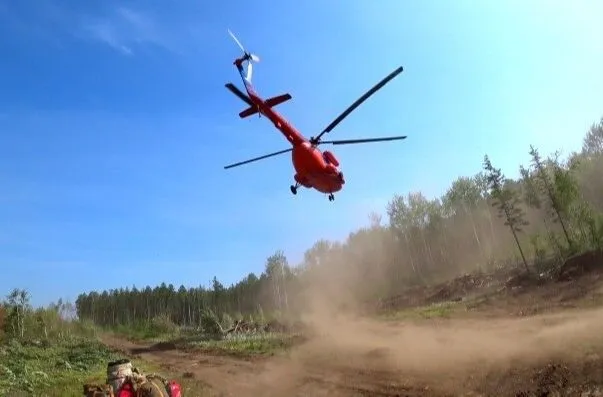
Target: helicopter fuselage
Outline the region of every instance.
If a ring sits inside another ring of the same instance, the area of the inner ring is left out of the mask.
[[[322,152],[314,146],[290,123],[272,107],[268,106],[253,89],[250,84],[245,84],[250,98],[259,109],[258,113],[262,114],[267,117],[289,142],[293,146],[292,155],[292,162],[296,173],[293,178],[298,184],[308,188],[313,188],[322,193],[331,194],[341,190],[345,182],[342,172],[338,169],[339,163],[334,154],[329,151]]]
[[[301,185],[308,188],[313,188],[323,193],[329,194],[340,191],[345,183],[343,174],[338,168],[338,163],[332,153],[328,151],[321,152],[320,150],[312,146],[310,142],[304,142],[301,144],[294,146],[292,153],[292,160],[296,173],[294,177],[295,181]]]

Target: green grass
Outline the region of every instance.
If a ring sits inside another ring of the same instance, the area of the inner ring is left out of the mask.
[[[110,332],[132,341],[145,341],[149,342],[165,340],[167,338],[174,338],[178,336],[179,332],[177,326],[170,330],[160,329],[156,327],[145,325],[126,326],[120,325],[120,326],[109,328],[104,331]]]
[[[23,343],[13,340],[0,346],[0,395],[15,396],[27,395],[32,396],[60,396],[69,397],[82,395],[82,384],[87,383],[93,383],[102,382],[105,376],[106,363],[117,356],[99,342],[93,339],[77,338],[73,337],[68,339],[50,344],[41,344]]]

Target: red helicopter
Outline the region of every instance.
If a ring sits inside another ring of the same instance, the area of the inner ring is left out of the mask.
[[[225,166],[225,170],[235,167],[292,151],[292,161],[296,172],[294,176],[295,184],[290,186],[291,194],[296,194],[299,187],[313,188],[320,192],[327,194],[330,202],[334,200],[334,193],[341,190],[345,182],[343,173],[338,169],[340,163],[331,151],[321,151],[316,147],[323,144],[340,145],[405,139],[406,136],[326,141],[321,139],[325,134],[330,132],[336,126],[356,108],[378,90],[404,70],[401,66],[396,69],[357,100],[315,137],[307,139],[282,116],[272,108],[291,99],[291,95],[287,93],[264,100],[255,91],[251,82],[252,72],[252,62],[259,62],[259,57],[246,51],[244,47],[229,29],[229,33],[243,52],[243,56],[235,60],[234,64],[238,70],[248,95],[246,95],[232,83],[226,83],[226,88],[246,103],[249,107],[238,114],[242,119],[255,114],[266,116],[291,144],[291,148]],[[248,70],[245,76],[243,65],[246,61]]]

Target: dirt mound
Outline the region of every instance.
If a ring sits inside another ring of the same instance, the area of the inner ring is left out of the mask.
[[[375,302],[366,303],[365,307],[365,311],[368,312],[375,310],[380,311],[384,311],[412,307],[420,305],[425,301],[427,294],[425,287],[417,286],[406,289],[403,293],[378,300],[375,304]]]
[[[504,288],[513,290],[518,289],[544,285],[548,280],[541,276],[533,273],[521,272],[509,277],[504,284]]]
[[[461,301],[469,295],[483,293],[504,285],[505,281],[522,274],[518,270],[514,269],[495,272],[494,274],[474,273],[468,273],[455,278],[449,281],[445,282],[429,287],[417,286],[409,288],[402,293],[391,297],[379,300],[373,307],[378,311],[398,310],[407,308],[448,301]]]
[[[541,296],[551,292],[554,296],[558,293],[565,296],[562,300],[566,300],[570,297],[576,297],[583,296],[585,291],[603,275],[603,251],[592,251],[570,257],[560,266],[554,266],[554,261],[550,261],[549,265],[550,271],[538,274],[533,272],[527,273],[522,267],[509,267],[501,269],[492,274],[476,273],[465,274],[443,283],[430,287],[413,287],[408,289],[401,294],[380,300],[375,304],[366,306],[365,312],[375,311],[380,312],[403,309],[450,301],[459,301],[478,296],[484,296],[490,294],[514,295],[523,294],[532,294],[540,289]],[[575,281],[579,283],[573,289],[561,284]]]
[[[493,286],[499,283],[493,275],[475,274],[466,274],[452,280],[444,285],[438,288],[436,292],[427,297],[425,301],[427,303],[437,303],[445,301],[458,301],[473,293]]]
[[[599,250],[584,253],[570,257],[565,262],[560,268],[556,277],[558,281],[568,281],[579,278],[587,273],[598,272],[603,272],[603,251]]]
[[[479,388],[481,392],[490,395],[495,392],[502,396],[529,397],[560,396],[578,396],[599,397],[603,396],[603,361],[597,357],[583,360],[570,362],[563,359],[532,367],[528,367],[524,365],[519,365],[512,369],[497,375],[491,374],[490,384],[484,384]]]
[[[558,394],[566,389],[570,381],[571,371],[565,365],[555,364],[550,364],[539,370],[530,378],[530,383],[534,385],[527,390],[523,390],[516,393],[516,397],[548,396]]]
[[[528,396],[531,394],[539,396],[547,396],[553,393],[565,390],[568,384],[571,375],[570,371],[566,366],[557,364],[550,364],[538,371],[531,379],[532,383],[536,386],[535,391],[531,392],[521,391],[517,393],[517,397],[524,396]]]

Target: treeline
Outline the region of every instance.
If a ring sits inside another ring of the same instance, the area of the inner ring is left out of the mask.
[[[266,270],[259,278],[253,273],[235,285],[226,288],[214,277],[211,288],[199,287],[188,289],[181,285],[177,290],[172,284],[162,284],[153,288],[148,286],[143,289],[129,288],[85,294],[81,294],[76,301],[78,317],[89,319],[102,326],[145,324],[155,323],[158,327],[164,327],[167,322],[184,326],[200,324],[209,311],[222,317],[225,312],[242,320],[242,313],[263,316],[263,311],[273,312],[278,309],[282,309],[287,306],[286,286],[291,284],[295,277],[282,252],[278,252],[267,260]]]
[[[70,321],[76,318],[76,307],[71,303],[60,300],[56,303],[52,303],[45,307],[34,308],[30,303],[30,295],[28,291],[19,289],[13,289],[0,304],[0,342],[13,339],[22,340],[37,340],[54,341],[67,338],[75,334],[79,335],[91,333],[93,329],[92,325],[83,321]]]
[[[252,315],[298,313],[318,298],[336,303],[351,305],[395,294],[409,286],[442,281],[463,272],[479,270],[488,271],[501,266],[521,266],[528,272],[547,271],[543,266],[560,262],[573,253],[603,247],[603,178],[599,175],[603,168],[603,119],[592,126],[584,138],[582,150],[563,159],[558,152],[544,158],[535,147],[526,148],[532,158],[530,163],[519,167],[520,177],[516,179],[507,178],[495,164],[497,160],[484,157],[483,171],[474,176],[457,178],[442,197],[429,199],[419,191],[393,197],[387,207],[387,223],[374,214],[370,215],[370,224],[350,234],[344,242],[320,240],[306,252],[302,263],[291,267],[282,252],[278,251],[267,259],[265,270],[259,277],[251,273],[236,284],[226,287],[215,278],[211,287],[186,288],[163,284],[155,287],[131,288],[81,294],[75,302],[78,316],[104,326],[143,324],[161,319],[180,325],[197,325],[206,312],[234,318]]]

